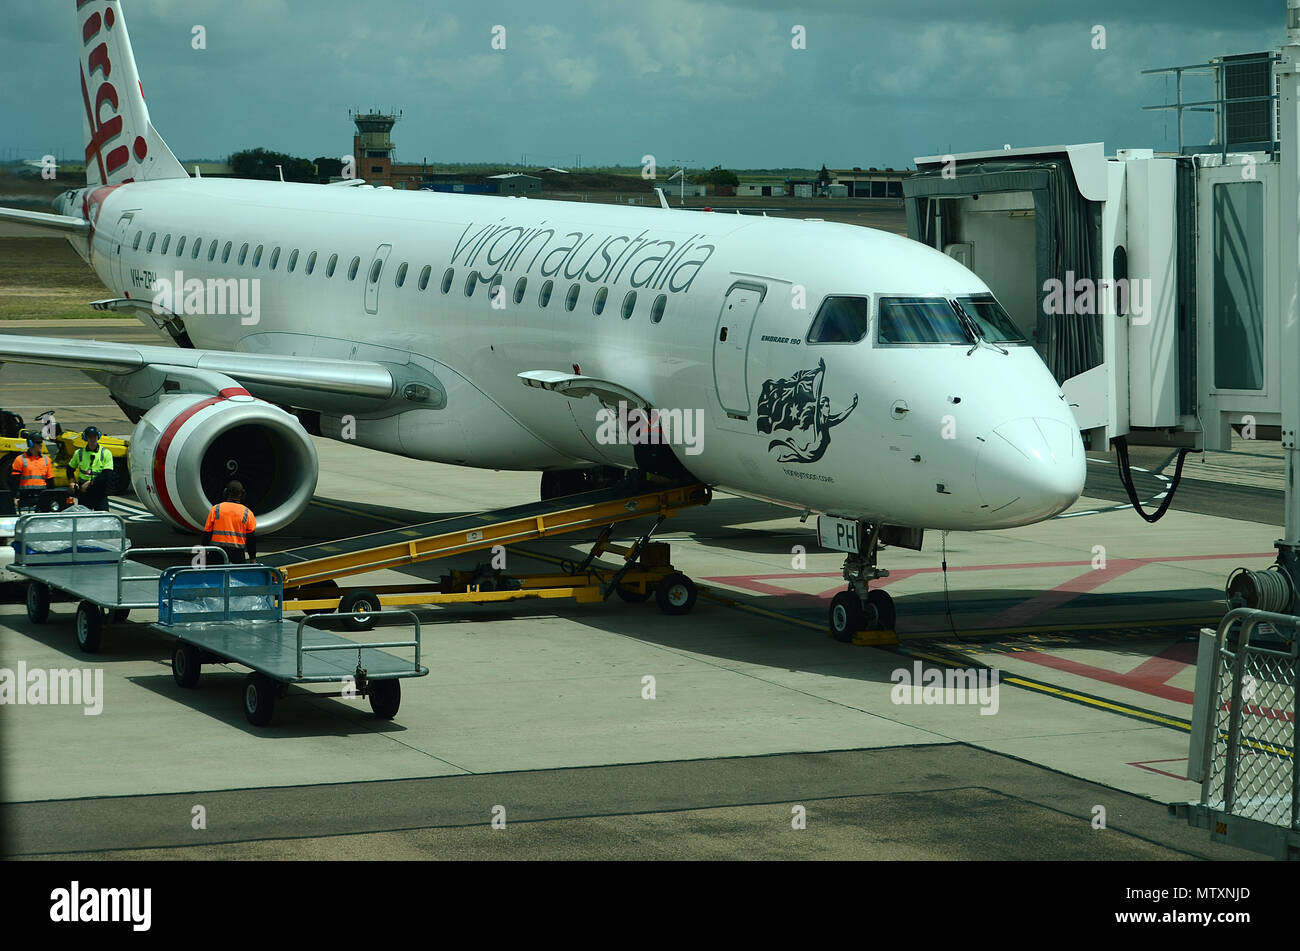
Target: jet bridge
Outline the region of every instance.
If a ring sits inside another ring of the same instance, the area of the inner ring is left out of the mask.
[[[1285,522],[1275,565],[1266,571],[1238,570],[1225,586],[1229,610],[1216,631],[1202,631],[1188,776],[1203,782],[1200,802],[1174,805],[1171,811],[1211,830],[1212,837],[1285,858],[1300,859],[1300,774],[1296,768],[1295,696],[1300,679],[1300,355],[1300,0],[1287,0],[1287,43],[1279,51],[1217,58],[1206,64],[1148,71],[1176,76],[1177,101],[1147,108],[1177,111],[1179,151],[1167,154],[1134,148],[1106,156],[1100,143],[917,158],[919,173],[904,184],[910,235],[964,262],[985,280],[1040,353],[1067,395],[1089,449],[1117,448],[1124,476],[1127,443],[1230,450],[1232,429],[1281,440],[1286,462]],[[1213,113],[1215,142],[1207,147],[1183,145],[1186,111]],[[1199,72],[1214,78],[1214,99],[1184,101],[1183,74]]]

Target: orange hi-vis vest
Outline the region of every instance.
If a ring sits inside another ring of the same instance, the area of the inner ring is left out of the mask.
[[[20,478],[19,489],[32,489],[45,488],[53,478],[53,471],[49,460],[44,454],[33,457],[26,452],[14,460],[12,468],[12,473]]]
[[[241,504],[232,502],[223,502],[214,506],[208,516],[205,527],[205,532],[212,532],[212,544],[245,547],[247,534],[256,530],[256,520],[251,510]]]

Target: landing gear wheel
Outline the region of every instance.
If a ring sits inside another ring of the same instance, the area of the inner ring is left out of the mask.
[[[690,612],[693,608],[697,598],[697,587],[691,579],[681,573],[672,573],[659,582],[655,589],[656,600],[662,612],[671,615],[681,615]]]
[[[35,624],[43,624],[47,622],[50,611],[51,596],[49,587],[42,583],[33,581],[28,583],[26,604],[28,619]]]
[[[832,600],[829,612],[829,625],[832,636],[838,641],[851,642],[855,633],[864,627],[865,617],[861,602],[856,593],[852,591],[844,591],[837,594]]]
[[[873,629],[889,631],[894,630],[896,621],[896,611],[892,597],[885,590],[876,589],[868,591],[867,604],[876,607],[877,619]]]
[[[389,720],[394,718],[399,710],[401,697],[400,680],[396,679],[372,681],[369,688],[369,699],[372,710],[377,718]]]
[[[130,613],[130,609],[122,608],[124,609],[112,609],[110,622],[114,624],[123,623],[128,620]]]
[[[182,643],[178,643],[174,649],[172,659],[174,681],[180,686],[186,688],[192,688],[198,683],[201,672],[201,652],[194,646]]]
[[[277,690],[276,683],[263,674],[255,672],[247,676],[244,692],[244,709],[246,717],[250,723],[256,726],[264,726],[270,723],[274,713]]]
[[[639,591],[631,587],[621,585],[616,589],[619,597],[626,603],[644,603],[650,596],[650,591]]]
[[[78,645],[83,652],[94,653],[100,649],[104,623],[104,614],[98,606],[88,601],[81,601],[77,608],[75,628]]]
[[[367,589],[354,589],[345,594],[339,603],[339,613],[350,614],[344,621],[345,626],[349,631],[360,632],[369,631],[375,627],[375,617],[368,616],[381,609],[380,601],[377,595]]]

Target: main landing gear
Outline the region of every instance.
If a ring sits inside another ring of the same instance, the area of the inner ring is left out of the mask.
[[[888,570],[877,568],[876,561],[880,526],[860,522],[859,538],[866,538],[858,553],[846,555],[843,572],[848,588],[833,597],[829,612],[829,626],[831,635],[837,640],[851,643],[858,632],[869,632],[868,641],[872,643],[895,643],[896,612],[892,597],[882,589],[869,590],[869,582],[889,575]]]

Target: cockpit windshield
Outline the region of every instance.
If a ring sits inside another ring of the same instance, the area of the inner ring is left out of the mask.
[[[952,303],[944,298],[907,297],[903,298],[881,298],[879,302],[879,322],[878,341],[882,344],[973,344],[975,340]]]
[[[957,303],[973,323],[981,336],[990,343],[1020,345],[1029,343],[1002,306],[990,294],[958,298]]]

